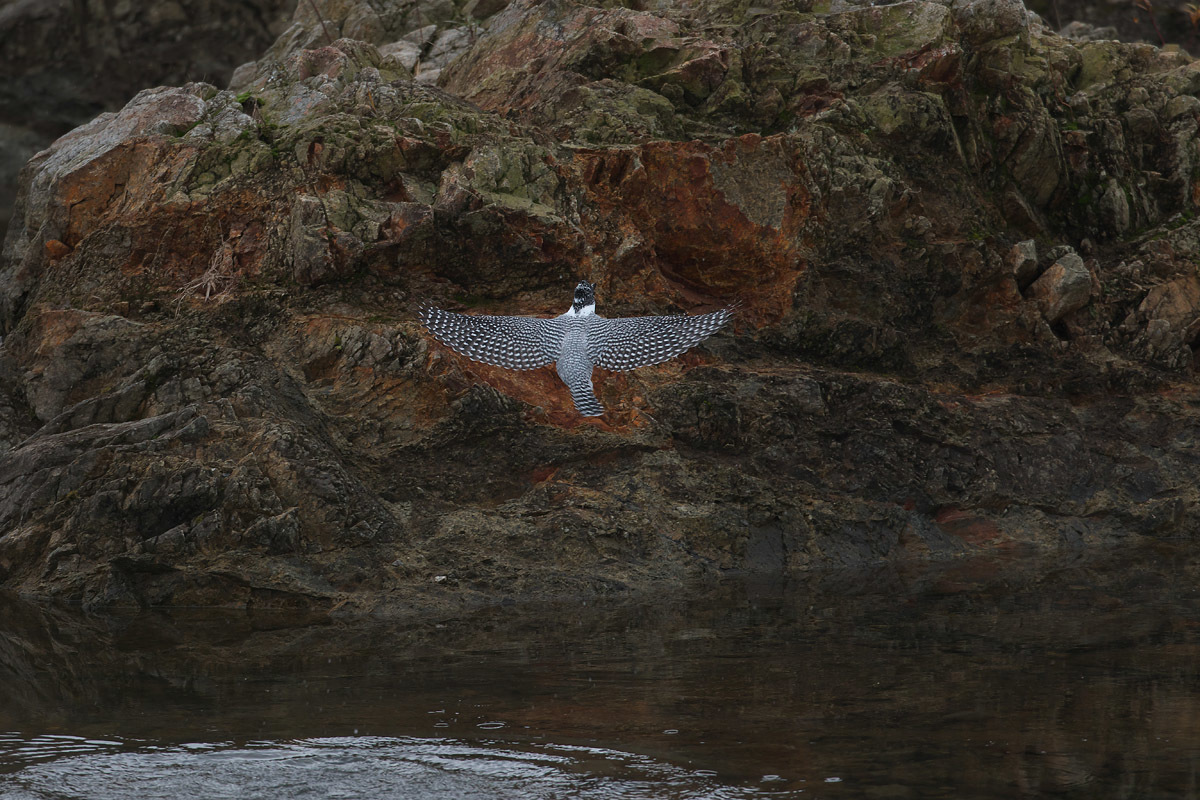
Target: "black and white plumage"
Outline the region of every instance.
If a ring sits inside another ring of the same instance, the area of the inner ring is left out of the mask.
[[[527,370],[555,363],[557,372],[570,391],[578,412],[585,416],[601,416],[605,411],[594,395],[591,378],[595,366],[616,372],[659,363],[680,355],[720,329],[733,316],[733,306],[709,314],[621,318],[609,319],[595,314],[594,285],[584,281],[576,287],[573,304],[565,314],[552,318],[458,314],[427,306],[418,313],[423,324],[439,341],[474,360],[510,369]]]

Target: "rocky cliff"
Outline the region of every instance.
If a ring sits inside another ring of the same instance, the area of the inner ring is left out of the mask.
[[[1062,39],[1013,0],[857,4],[784,0],[764,6],[680,0],[633,8],[535,0],[409,3],[301,2],[292,26],[226,90],[202,83],[143,91],[124,108],[72,131],[28,163],[0,267],[0,581],[16,590],[91,604],[210,604],[392,611],[428,604],[634,591],[730,571],[776,571],[1014,548],[1086,548],[1146,537],[1186,537],[1196,527],[1200,458],[1194,347],[1200,346],[1200,139],[1200,62],[1147,45]],[[671,364],[596,378],[606,417],[582,421],[552,370],[510,373],[471,362],[429,342],[413,316],[422,301],[473,312],[559,314],[580,277],[596,281],[601,314],[695,312],[742,300],[736,326]]]

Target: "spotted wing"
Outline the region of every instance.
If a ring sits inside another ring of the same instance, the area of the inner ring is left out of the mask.
[[[597,317],[588,332],[589,356],[596,365],[607,370],[622,371],[663,362],[679,355],[702,341],[722,327],[733,316],[734,306],[714,312],[700,315],[657,316],[609,319]]]
[[[419,318],[425,326],[439,341],[471,359],[510,369],[527,370],[551,364],[557,360],[563,334],[555,319],[506,316],[466,315],[445,311],[432,307],[424,307],[419,312]]]

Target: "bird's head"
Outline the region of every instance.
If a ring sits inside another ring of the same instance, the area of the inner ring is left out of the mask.
[[[573,307],[577,313],[585,307],[595,305],[594,284],[588,282],[585,280],[579,283],[575,289]]]

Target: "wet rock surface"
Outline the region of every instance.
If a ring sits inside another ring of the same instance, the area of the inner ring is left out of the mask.
[[[1194,219],[1200,72],[1188,56],[1143,45],[1063,39],[1012,3],[903,3],[883,7],[779,5],[761,13],[699,3],[666,4],[652,11],[527,0],[446,8],[329,1],[300,7],[293,25],[227,89],[203,83],[153,89],[62,138],[28,164],[0,268],[0,580],[13,589],[94,605],[284,605],[355,611],[634,591],[726,572],[769,572],[1018,548],[1086,548],[1135,538],[1189,536],[1196,522],[1200,227]],[[420,302],[483,313],[558,314],[580,277],[597,282],[601,314],[694,312],[742,301],[735,327],[673,363],[623,374],[597,373],[603,420],[582,421],[552,371],[508,372],[466,360],[429,342],[414,318]]]

